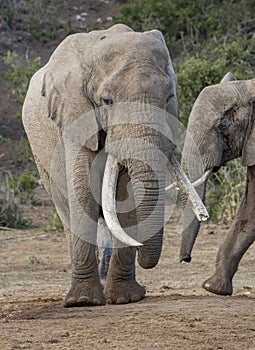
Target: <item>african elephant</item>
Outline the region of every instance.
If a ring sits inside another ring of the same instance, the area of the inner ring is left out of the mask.
[[[52,55],[48,63],[33,76],[23,108],[23,122],[41,178],[56,207],[69,239],[72,265],[71,288],[65,299],[65,307],[92,305],[101,305],[107,303],[125,303],[138,301],[145,296],[145,288],[135,280],[135,255],[138,248],[138,262],[144,268],[153,268],[157,263],[161,253],[164,219],[164,194],[166,167],[173,154],[178,114],[177,85],[174,72],[169,54],[162,34],[156,30],[141,33],[135,32],[125,25],[119,24],[105,30],[76,34],[67,37],[58,47]],[[114,237],[114,247],[110,262],[108,275],[104,291],[100,283],[95,249],[97,241],[97,226],[99,217],[104,217],[108,227]]]
[[[182,155],[182,165],[188,172],[192,181],[206,173],[216,172],[229,161],[235,158],[242,157],[242,163],[247,169],[246,189],[242,203],[223,244],[219,248],[216,261],[216,270],[213,276],[203,283],[203,288],[211,292],[222,295],[231,295],[233,290],[232,279],[237,270],[240,260],[255,239],[255,126],[254,122],[255,114],[255,79],[243,81],[236,81],[232,73],[227,73],[219,84],[204,88],[196,99],[189,118],[187,132]],[[181,261],[190,262],[192,248],[199,230],[200,225],[187,205],[185,216],[186,218],[180,256]],[[206,182],[195,189],[204,200],[206,186]]]

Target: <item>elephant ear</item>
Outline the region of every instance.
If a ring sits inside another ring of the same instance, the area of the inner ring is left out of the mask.
[[[255,101],[252,105],[251,103],[250,110],[251,118],[249,130],[250,131],[246,137],[242,154],[242,165],[246,167],[255,165],[255,125],[254,121],[255,115]]]
[[[179,136],[179,129],[178,131],[179,123],[179,107],[178,96],[177,81],[170,54],[167,47],[163,34],[158,30],[151,30],[151,31],[143,32],[148,35],[151,35],[158,40],[159,40],[164,47],[166,51],[167,59],[165,69],[166,72],[171,79],[171,87],[169,93],[169,97],[168,102],[166,108],[168,115],[167,122],[172,134],[172,140],[174,144]]]
[[[251,79],[253,80],[248,80],[246,83],[247,87],[247,91],[249,91],[250,95],[251,101],[248,107],[249,109],[249,124],[246,137],[244,144],[242,156],[242,164],[247,167],[255,165],[255,79]]]
[[[86,52],[90,52],[93,41],[90,34],[83,33],[71,35],[62,42],[55,51],[47,64],[41,71],[43,74],[43,80],[41,90],[41,94],[42,98],[48,118],[52,119],[61,130],[69,135],[73,142],[79,145],[84,146],[94,151],[98,150],[99,144],[99,127],[93,105],[88,97],[86,93],[86,79],[89,74],[89,68],[86,64]],[[81,63],[81,56],[83,61]]]

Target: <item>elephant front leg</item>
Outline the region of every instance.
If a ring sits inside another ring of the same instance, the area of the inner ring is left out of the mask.
[[[238,268],[239,263],[246,251],[255,240],[255,219],[254,215],[255,209],[255,167],[250,167],[247,172],[247,177],[246,192],[242,203],[240,207],[236,218],[225,240],[219,249],[217,256],[215,273],[202,284],[203,288],[213,293],[221,295],[231,295],[233,291],[232,280]]]
[[[105,289],[105,294],[106,302],[110,304],[121,304],[138,301],[145,296],[145,288],[138,284],[135,278],[135,265],[136,247],[122,247],[116,248],[113,249]],[[129,176],[124,169],[119,175],[116,201],[119,220],[122,226],[130,236],[137,237],[135,236],[136,230],[136,215],[135,204]],[[113,239],[113,246],[116,246],[120,243]]]
[[[105,290],[105,294],[106,302],[110,304],[125,304],[131,302],[135,302],[140,300],[144,297],[146,292],[144,287],[137,283],[135,276],[135,260],[136,248],[132,247],[128,247],[126,248],[114,248],[111,260]]]
[[[102,170],[95,160],[95,153],[83,147],[78,147],[70,142],[65,146],[68,151],[66,155],[67,181],[68,187],[68,197],[70,213],[70,230],[72,234],[72,250],[71,254],[72,272],[71,288],[65,299],[65,307],[92,305],[100,305],[105,304],[105,299],[102,287],[99,280],[98,267],[95,249],[97,241],[97,226],[99,214],[99,206],[96,199],[100,198],[100,187]],[[94,163],[93,172],[91,169]]]
[[[72,268],[72,277],[71,286],[70,290],[65,299],[65,307],[83,306],[92,305],[101,305],[105,304],[105,299],[102,288],[99,282],[99,279],[97,265],[97,261],[95,251],[95,246],[83,240],[82,238],[75,236],[73,240]]]

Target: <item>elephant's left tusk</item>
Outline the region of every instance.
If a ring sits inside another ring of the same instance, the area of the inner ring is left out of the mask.
[[[177,184],[180,189],[180,192],[186,197],[187,197],[190,202],[192,206],[192,210],[193,210],[196,216],[199,221],[206,221],[209,217],[209,215],[201,199],[193,187],[174,155],[173,154],[169,160],[169,169],[175,178]]]
[[[199,178],[195,181],[191,183],[194,188],[195,188],[201,185],[208,179],[212,172],[212,169],[211,169],[209,170],[208,170]],[[166,192],[175,189],[179,189],[177,184],[178,183],[174,182],[173,183],[166,187],[165,190]]]
[[[142,246],[143,244],[137,241],[131,237],[125,232],[121,226],[117,217],[116,208],[116,189],[119,171],[119,168],[117,160],[108,154],[105,169],[103,181],[102,192],[102,205],[104,217],[107,225],[110,231],[114,237],[123,243],[129,246]]]

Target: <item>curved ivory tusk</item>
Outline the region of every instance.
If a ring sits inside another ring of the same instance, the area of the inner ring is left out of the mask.
[[[188,199],[192,205],[192,209],[194,213],[199,221],[206,221],[209,217],[209,215],[201,199],[193,187],[174,155],[173,154],[169,160],[169,169],[175,178],[177,184],[180,189],[180,192],[184,194]]]
[[[195,188],[201,185],[208,179],[212,172],[212,169],[208,170],[198,179],[192,183],[192,186]],[[165,190],[166,191],[170,191],[174,189],[179,189],[177,184],[178,183],[174,182],[173,183],[166,187]]]
[[[102,205],[104,217],[107,225],[110,231],[114,237],[123,243],[129,246],[142,246],[143,244],[137,241],[131,237],[125,232],[121,226],[117,217],[116,210],[116,200],[115,202],[116,194],[116,188],[118,177],[119,169],[117,160],[108,154],[105,169],[103,181],[102,192]]]

